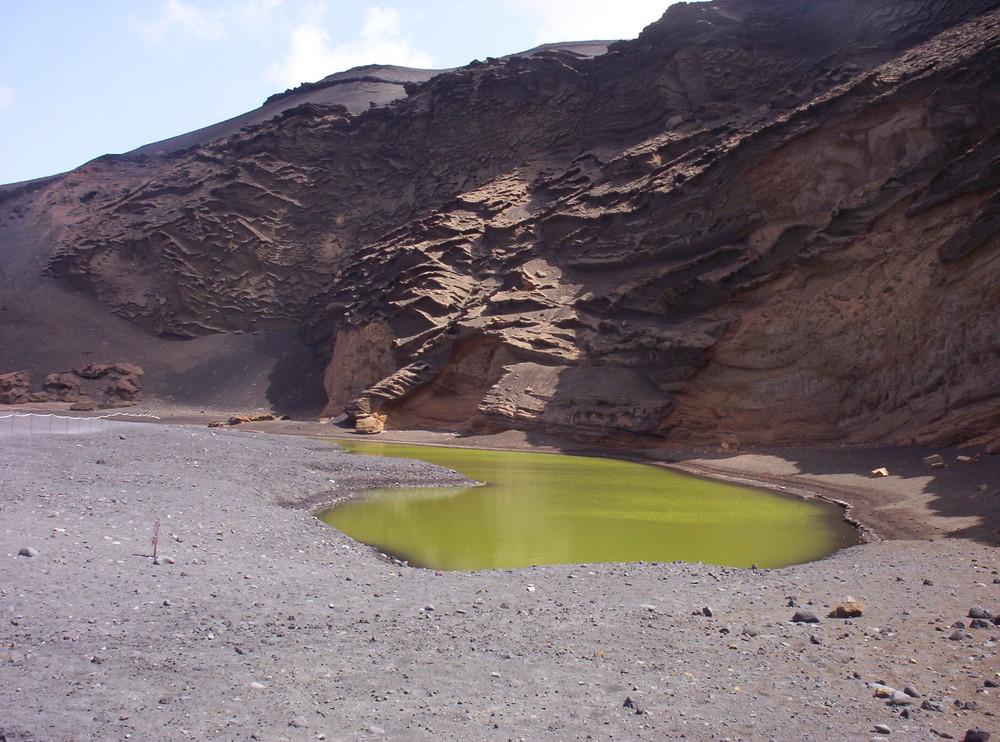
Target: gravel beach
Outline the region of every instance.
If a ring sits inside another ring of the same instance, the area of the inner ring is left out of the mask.
[[[693,739],[702,740],[962,739],[969,728],[1000,732],[1000,627],[969,609],[1000,613],[1000,558],[988,539],[887,540],[854,547],[819,562],[777,570],[739,570],[688,564],[567,566],[470,573],[443,573],[400,566],[316,520],[313,509],[367,487],[456,484],[458,474],[418,462],[356,457],[318,440],[231,430],[129,423],[92,435],[9,436],[0,443],[0,739],[13,740]],[[861,618],[828,619],[829,610],[849,596],[865,604]],[[160,565],[152,563],[150,537],[158,519]],[[815,614],[819,623],[791,623],[796,612]]]

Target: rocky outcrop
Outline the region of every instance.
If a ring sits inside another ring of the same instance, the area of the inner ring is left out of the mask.
[[[18,371],[0,374],[0,404],[22,404],[29,401],[30,389],[30,375],[23,371]]]
[[[65,402],[82,405],[72,409],[95,409],[133,405],[142,398],[141,377],[144,373],[143,369],[132,363],[103,364],[91,363],[78,369],[46,374],[41,391],[31,392],[31,378],[26,372],[13,372],[0,375],[0,404],[20,404],[30,402]]]
[[[1000,445],[1000,168],[1000,0],[715,0],[677,4],[633,41],[617,43],[595,59],[561,49],[475,64],[406,86],[407,98],[356,115],[342,106],[308,103],[213,142],[163,158],[97,160],[41,190],[33,203],[65,225],[47,273],[97,296],[120,314],[165,337],[298,327],[327,363],[328,415],[390,413],[394,426],[542,430],[607,441],[892,442]]]

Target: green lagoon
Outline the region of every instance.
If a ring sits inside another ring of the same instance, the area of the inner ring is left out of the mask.
[[[653,466],[605,458],[522,452],[504,452],[411,445],[337,441],[353,453],[418,459],[451,468],[484,486],[438,489],[423,488],[374,490],[323,513],[321,519],[351,537],[416,566],[445,570],[474,570],[556,564],[687,561],[746,567],[752,564],[772,568],[815,560],[860,542],[856,531],[843,520],[841,508],[819,500],[804,500],[763,490],[708,481]]]

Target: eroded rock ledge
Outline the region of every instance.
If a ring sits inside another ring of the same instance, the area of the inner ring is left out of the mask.
[[[98,160],[43,188],[33,204],[62,225],[47,272],[98,296],[120,314],[167,337],[297,326],[328,362],[328,414],[389,412],[390,423],[469,429],[531,428],[614,442],[658,438],[768,442],[911,442],[1000,446],[1000,124],[1000,0],[717,1],[673,6],[634,41],[617,43],[596,59],[559,50],[472,65],[407,87],[408,98],[354,116],[341,106],[305,105],[209,145],[159,158]]]

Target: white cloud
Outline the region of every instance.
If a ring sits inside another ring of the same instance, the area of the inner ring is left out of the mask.
[[[4,86],[0,86],[0,112],[10,107],[14,104],[15,97],[15,93],[12,88]]]
[[[565,0],[505,0],[506,4],[535,25],[537,40],[541,43],[601,39],[624,39],[636,37],[645,26],[659,19],[665,11],[676,0],[619,0],[613,3],[606,0],[575,0],[569,9]]]
[[[294,86],[304,82],[317,80],[336,72],[367,64],[391,64],[410,67],[427,68],[433,66],[432,58],[425,52],[414,47],[412,41],[403,30],[402,16],[396,9],[378,6],[366,8],[363,25],[359,37],[338,45],[331,45],[329,35],[324,28],[322,12],[315,18],[300,24],[291,31],[288,50],[283,60],[269,68],[266,77],[277,84]]]
[[[220,9],[205,9],[195,4],[181,0],[164,0],[158,17],[150,21],[133,18],[132,23],[149,42],[160,42],[170,33],[178,31],[189,37],[200,40],[216,40],[226,37],[226,13]]]

